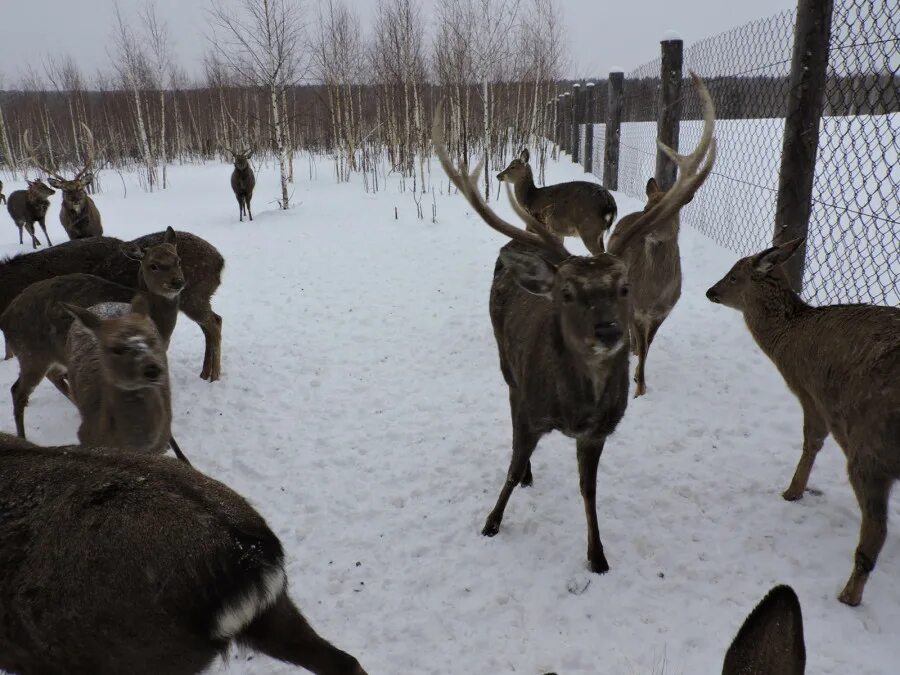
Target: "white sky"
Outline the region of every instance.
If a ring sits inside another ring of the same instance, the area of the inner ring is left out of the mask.
[[[603,76],[612,67],[630,69],[658,55],[658,42],[666,31],[673,30],[688,44],[751,20],[794,7],[797,0],[756,0],[750,3],[726,0],[561,0],[572,62],[570,76]],[[108,63],[107,49],[113,21],[112,0],[42,0],[36,1],[0,0],[0,81],[7,87],[18,82],[22,63],[27,62],[40,71],[44,54],[71,53],[85,74],[92,75]],[[211,0],[156,0],[159,13],[167,22],[179,63],[192,75],[200,74],[202,54],[207,45],[205,9]],[[352,3],[363,19],[363,26],[370,26],[376,0],[358,0]],[[125,17],[135,17],[144,0],[119,0]],[[440,0],[420,0],[427,17]],[[309,17],[316,0],[306,0]]]

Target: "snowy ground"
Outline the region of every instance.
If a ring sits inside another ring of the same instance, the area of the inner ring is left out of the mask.
[[[239,223],[224,164],[170,169],[170,189],[150,195],[131,188],[124,200],[117,175],[106,173],[99,201],[108,234],[126,239],[171,225],[197,233],[217,245],[227,260],[224,281],[213,305],[224,318],[224,378],[212,385],[198,378],[203,352],[202,333],[182,315],[171,346],[176,438],[196,466],[245,495],[266,517],[287,548],[293,596],[322,634],[355,655],[373,675],[438,673],[691,674],[720,672],[723,653],[749,609],[776,583],[791,583],[802,598],[810,674],[894,673],[900,660],[900,538],[897,497],[891,504],[895,523],[860,608],[850,610],[835,599],[850,570],[860,519],[839,448],[830,439],[819,457],[810,486],[822,492],[791,504],[780,499],[800,455],[801,410],[770,362],[757,350],[737,313],[707,301],[702,293],[728,269],[736,257],[689,228],[682,233],[685,295],[655,341],[648,365],[649,395],[633,402],[601,460],[598,485],[601,534],[612,569],[606,576],[590,575],[585,569],[585,526],[573,442],[557,434],[544,439],[534,459],[535,486],[514,492],[499,536],[488,540],[478,533],[499,491],[509,461],[510,433],[506,395],[487,313],[487,296],[499,238],[468,211],[461,197],[437,194],[438,224],[416,220],[412,196],[390,189],[372,197],[357,184],[335,185],[327,162],[310,181],[304,160],[299,160],[293,210],[274,211],[275,177],[271,166],[260,170],[253,223]],[[32,440],[49,445],[76,441],[77,412],[45,383],[35,392],[25,420]],[[233,653],[226,671],[235,675],[292,672],[262,657]],[[17,373],[15,361],[0,363],[0,429],[14,428],[7,392]],[[567,160],[548,169],[550,182],[576,178],[576,168]],[[17,251],[13,226],[0,228],[0,255]],[[56,196],[50,236],[62,241]],[[618,194],[621,215],[641,205]],[[590,583],[581,595],[567,588]]]

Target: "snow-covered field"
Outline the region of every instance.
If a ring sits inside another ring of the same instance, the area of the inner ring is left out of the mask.
[[[487,312],[488,290],[500,238],[473,216],[460,196],[436,195],[438,223],[416,220],[413,198],[394,189],[368,196],[359,184],[336,185],[324,160],[312,182],[300,158],[291,211],[275,211],[276,179],[272,166],[260,168],[253,222],[238,223],[226,165],[172,168],[168,191],[147,195],[132,187],[124,200],[116,174],[104,175],[105,193],[97,198],[109,234],[127,239],[171,225],[206,237],[227,259],[223,284],[212,304],[224,318],[223,379],[212,385],[198,378],[203,352],[202,333],[181,316],[170,350],[177,440],[195,465],[248,497],[282,538],[288,555],[292,594],[320,633],[357,656],[372,675],[477,673],[657,675],[717,673],[726,647],[751,607],[776,583],[793,584],[803,604],[810,674],[885,674],[900,668],[900,501],[892,501],[894,523],[861,607],[850,610],[835,599],[851,568],[860,519],[839,448],[830,439],[816,462],[809,494],[796,504],[780,499],[800,455],[801,417],[799,406],[770,362],[756,349],[737,312],[709,303],[703,294],[737,258],[688,227],[682,233],[685,293],[654,344],[648,363],[649,394],[631,405],[599,464],[598,499],[601,534],[612,569],[602,577],[587,572],[584,513],[578,487],[574,442],[557,434],[544,439],[534,458],[535,486],[514,492],[499,536],[489,540],[478,533],[504,479],[511,448],[507,401]],[[77,411],[45,382],[36,390],[25,418],[32,440],[46,445],[76,441]],[[263,674],[293,672],[265,658],[236,652],[214,672]],[[0,363],[0,429],[14,428],[8,390],[17,373],[15,360]],[[0,255],[19,251],[15,229],[3,215]],[[578,170],[568,159],[547,168],[550,182],[576,178]],[[642,206],[636,200],[617,194],[621,215]],[[50,236],[61,242],[56,196]]]

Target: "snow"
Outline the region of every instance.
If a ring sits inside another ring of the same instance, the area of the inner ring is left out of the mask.
[[[253,222],[238,223],[226,165],[172,167],[169,190],[148,195],[131,186],[124,200],[118,177],[107,172],[98,202],[109,235],[130,238],[171,225],[208,238],[227,258],[223,284],[212,305],[224,317],[223,379],[213,385],[199,379],[204,340],[198,327],[181,315],[170,348],[176,438],[194,465],[248,497],[285,543],[291,594],[321,634],[357,657],[371,674],[484,673],[719,673],[725,650],[748,612],[775,583],[789,583],[798,591],[804,615],[810,674],[880,674],[894,670],[900,655],[900,544],[897,497],[892,501],[893,526],[860,608],[850,610],[835,599],[852,567],[860,519],[839,448],[828,439],[811,477],[813,492],[794,504],[781,499],[800,454],[802,422],[799,406],[770,362],[758,351],[737,312],[707,302],[704,293],[738,257],[690,228],[683,229],[684,295],[655,341],[648,363],[648,396],[633,401],[600,462],[597,512],[611,572],[600,577],[587,572],[585,520],[578,485],[574,442],[557,434],[545,437],[533,459],[535,487],[514,491],[499,535],[489,540],[478,533],[505,477],[511,449],[507,399],[487,312],[488,290],[500,237],[488,229],[443,182],[435,185],[438,223],[416,220],[414,199],[391,182],[379,195],[365,194],[360,183],[335,185],[330,163],[297,158],[292,210],[276,211],[278,183],[273,166],[259,167]],[[45,382],[35,392],[25,418],[31,439],[44,445],[76,442],[77,411]],[[297,672],[261,656],[234,651],[211,671],[235,675]],[[549,181],[589,179],[567,157],[548,166]],[[14,226],[0,230],[0,255],[20,251]],[[0,362],[0,392],[6,392],[18,373],[15,361]],[[13,429],[11,404],[0,395],[0,429]],[[617,193],[620,215],[642,207],[638,201]],[[62,240],[55,196],[50,237]],[[7,194],[22,184],[4,177]]]

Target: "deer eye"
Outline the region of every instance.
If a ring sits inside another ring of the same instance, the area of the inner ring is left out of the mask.
[[[151,263],[150,268],[153,271],[157,271],[159,270],[159,266],[156,264],[152,264]]]
[[[625,297],[629,294],[629,290],[630,290],[628,286],[624,286],[620,289],[620,293],[619,291],[621,297]]]
[[[733,275],[729,275],[728,280],[731,284],[737,283],[738,280],[736,276],[736,275],[731,274]]]

